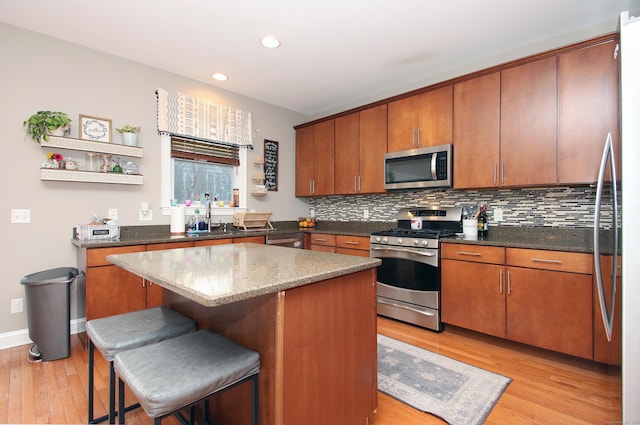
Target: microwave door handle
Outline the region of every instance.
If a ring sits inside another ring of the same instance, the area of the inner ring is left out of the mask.
[[[431,172],[432,180],[435,181],[437,180],[436,166],[437,162],[437,153],[434,152],[431,156]]]
[[[594,264],[601,315],[606,335],[609,342],[611,341],[614,302],[615,298],[611,298],[611,306],[610,310],[606,304],[600,259],[600,238],[599,231],[602,194],[607,163],[611,160],[612,149],[611,134],[609,133],[606,140],[599,171],[596,193],[594,217]],[[612,270],[613,279],[612,286],[612,295],[615,295],[615,284],[616,268]],[[614,235],[614,240],[615,246],[614,250],[617,251],[617,237]],[[614,172],[612,168],[612,179],[615,183]],[[614,257],[614,266],[617,265],[616,257]],[[614,230],[617,235],[617,230],[614,226]],[[617,225],[615,217],[613,222]],[[617,201],[614,201],[614,205],[617,205]],[[614,182],[612,188],[616,187]],[[615,211],[614,216],[618,213]],[[616,197],[614,191],[614,199]]]

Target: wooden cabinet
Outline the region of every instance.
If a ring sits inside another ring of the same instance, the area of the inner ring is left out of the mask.
[[[453,118],[453,137],[454,151],[453,156],[454,188],[458,189],[467,188],[485,188],[499,186],[500,142],[500,73],[497,72],[455,84],[453,90],[454,99],[453,104],[454,111]]]
[[[441,253],[442,287],[441,291],[442,309],[442,321],[454,325],[503,338],[506,336],[506,305],[504,292],[506,286],[505,273],[505,248],[473,245],[443,244]]]
[[[336,253],[366,257],[370,257],[370,240],[368,237],[356,236],[336,235]]]
[[[616,278],[616,285],[614,317],[611,341],[608,341],[605,332],[601,314],[597,285],[594,273],[593,294],[593,316],[594,360],[603,363],[615,365],[621,365],[622,361],[622,300],[621,257],[618,256]],[[605,296],[607,297],[607,305],[610,305],[610,301],[611,281],[613,262],[613,256],[601,256],[601,268],[602,272]]]
[[[155,283],[147,281],[105,260],[108,255],[168,249],[186,248],[219,244],[248,242],[255,243],[265,243],[265,236],[249,236],[247,237],[175,242],[108,248],[92,248],[80,250],[78,254],[78,263],[80,268],[86,269],[86,320],[90,320],[162,305],[163,301],[163,288]]]
[[[334,193],[334,164],[335,142],[334,126],[335,120],[331,119],[312,125],[296,129],[296,196],[313,196],[330,195]]]
[[[332,234],[310,233],[310,244],[309,249],[312,250],[327,252],[335,252],[336,240],[336,236]]]
[[[392,152],[451,143],[452,139],[453,91],[452,86],[449,85],[413,96],[388,103],[388,152]]]
[[[335,119],[335,194],[378,193],[384,192],[384,169],[383,162],[387,147],[387,105],[381,105],[369,109],[339,117]]]
[[[500,186],[525,186],[543,184],[553,184],[557,183],[556,162],[557,102],[557,57],[549,57],[501,71],[501,160],[499,176]]]
[[[593,331],[592,276],[591,258],[588,254],[512,248],[489,247],[474,245],[442,244],[442,318],[444,322],[515,341],[584,358],[593,358]]]
[[[561,54],[558,58],[558,88],[559,110],[558,143],[558,182],[563,184],[591,183],[596,182],[604,145],[608,132],[612,133],[615,150],[618,154],[616,158],[616,168],[620,171],[619,98],[619,64],[614,55],[616,44],[613,40],[605,43]]]

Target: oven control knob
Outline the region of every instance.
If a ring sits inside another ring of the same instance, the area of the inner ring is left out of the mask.
[[[382,243],[388,243],[388,239],[389,238],[385,237],[382,239]]]
[[[379,236],[376,236],[374,240],[376,243],[380,243],[381,239]]]
[[[428,240],[424,240],[423,242],[422,240],[422,245],[426,247],[427,245],[428,247]]]
[[[412,242],[413,245],[416,246],[420,244],[420,240],[416,239],[415,238]]]
[[[397,238],[397,240],[396,240],[398,245],[402,245],[403,241],[402,238]]]

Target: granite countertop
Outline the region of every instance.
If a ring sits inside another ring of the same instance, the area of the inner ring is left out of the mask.
[[[292,288],[377,267],[382,262],[378,259],[248,243],[238,243],[201,247],[163,250],[106,256],[108,261],[161,286],[205,306],[216,306]]]
[[[247,231],[230,226],[228,232],[216,231],[195,236],[170,236],[168,225],[142,226],[121,226],[120,239],[114,240],[82,241],[72,237],[72,243],[79,248],[90,248],[111,247],[200,240],[237,238],[297,232],[360,236],[367,237],[374,231],[397,227],[397,222],[320,221],[315,229],[307,230],[299,230],[296,221],[273,222],[274,229],[251,229]],[[459,237],[443,238],[442,243],[458,243],[521,248],[593,253],[593,228],[522,227],[508,226],[489,226],[489,237],[476,240]],[[601,234],[601,249],[603,253],[612,254],[613,241],[611,233],[604,230]]]

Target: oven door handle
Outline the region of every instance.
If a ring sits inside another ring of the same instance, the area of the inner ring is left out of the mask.
[[[373,251],[384,251],[397,252],[410,253],[427,257],[433,257],[437,256],[437,253],[428,251],[429,252],[415,250],[411,249],[402,248],[386,247],[371,247],[372,252]]]
[[[435,313],[416,309],[403,305],[391,302],[378,298],[377,303],[389,305],[398,308],[421,314],[427,316],[431,317],[435,316]]]

